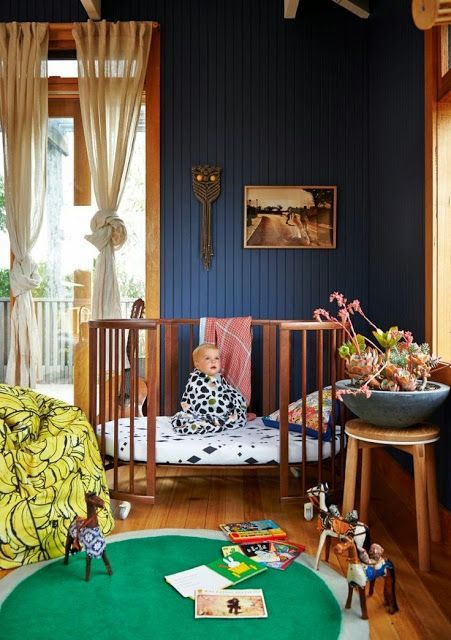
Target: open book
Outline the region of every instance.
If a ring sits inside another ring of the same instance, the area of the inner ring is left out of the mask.
[[[270,568],[285,570],[305,549],[304,545],[291,543],[283,541],[267,541],[256,543],[247,543],[239,545],[231,545],[222,547],[222,553],[226,558],[232,553],[241,553],[253,560]]]
[[[265,566],[256,562],[240,553],[232,553],[228,557],[219,559],[207,565],[202,565],[183,571],[166,576],[165,580],[179,592],[184,597],[190,597],[194,599],[195,591],[199,589],[206,591],[215,591],[227,588],[262,572],[266,570]]]

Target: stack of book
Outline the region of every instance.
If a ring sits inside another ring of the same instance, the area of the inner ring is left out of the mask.
[[[281,529],[278,525],[271,520],[258,520],[237,523],[223,524],[219,525],[220,529],[235,543],[259,542],[271,540],[284,540],[287,536],[286,532]]]

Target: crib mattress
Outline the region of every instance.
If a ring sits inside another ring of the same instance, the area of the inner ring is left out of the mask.
[[[245,427],[213,434],[194,435],[181,435],[174,433],[169,416],[157,417],[156,452],[156,463],[161,464],[224,465],[249,465],[279,463],[279,430],[265,426],[260,418],[247,423]],[[147,458],[147,418],[140,417],[134,420],[134,461],[145,462]],[[123,418],[118,420],[118,458],[123,461],[130,461],[130,439],[129,418]],[[302,463],[302,434],[289,431],[289,463]],[[114,456],[114,421],[105,423],[106,454]],[[307,461],[318,461],[318,440],[310,437],[306,437]],[[331,457],[331,442],[322,442],[322,459]],[[340,448],[340,440],[337,434],[335,444],[335,452],[338,453]],[[97,435],[100,436],[100,426],[97,425]]]

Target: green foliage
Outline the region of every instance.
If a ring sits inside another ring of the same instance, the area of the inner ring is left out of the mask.
[[[41,277],[41,282],[39,286],[32,291],[32,296],[35,298],[45,298],[49,296],[49,283],[50,277],[47,263],[38,263],[38,272]]]
[[[9,285],[9,269],[5,268],[1,269],[0,270],[0,298],[8,298],[10,294]]]
[[[340,346],[338,350],[340,357],[344,359],[348,358],[352,355],[358,353],[362,353],[366,347],[366,343],[365,338],[362,334],[357,334],[355,338],[358,348],[356,348],[356,344],[351,341],[347,341],[342,345]]]
[[[390,327],[389,331],[383,332],[382,330],[378,329],[372,332],[377,341],[383,349],[389,349],[395,346],[403,337],[403,332],[398,330],[398,327]]]
[[[38,266],[38,271],[41,277],[41,282],[39,286],[31,292],[34,298],[43,298],[48,297],[49,291],[49,278],[48,267],[46,263],[40,263]],[[0,297],[9,297],[10,293],[9,286],[10,282],[9,275],[9,269],[5,268],[0,269]]]
[[[143,280],[134,278],[123,271],[118,269],[117,275],[121,297],[127,298],[131,298],[135,299],[139,297],[144,297],[145,293],[145,289]]]

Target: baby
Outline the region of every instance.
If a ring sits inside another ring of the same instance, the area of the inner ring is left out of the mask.
[[[243,396],[220,375],[220,358],[219,351],[214,344],[202,343],[193,352],[194,371],[190,375],[181,402],[182,410],[173,416],[171,422],[175,431],[180,434],[194,434],[215,433],[227,429],[234,429],[245,425],[247,408]]]

